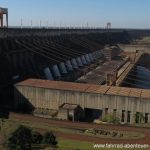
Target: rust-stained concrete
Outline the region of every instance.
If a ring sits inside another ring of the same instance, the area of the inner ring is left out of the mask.
[[[54,109],[58,110],[61,105],[65,103],[71,104],[75,104],[80,105],[83,109],[85,108],[98,109],[103,110],[103,116],[105,115],[104,112],[105,108],[108,108],[108,112],[111,113],[116,109],[118,115],[120,116],[122,115],[122,111],[124,111],[126,115],[129,111],[131,116],[130,123],[132,123],[136,112],[141,112],[145,115],[148,114],[148,122],[150,122],[150,90],[131,88],[123,87],[107,86],[103,86],[88,84],[74,83],[58,81],[39,80],[35,79],[29,79],[15,85],[17,92],[15,94],[15,106],[16,106],[20,103],[24,103],[24,96],[35,108]],[[22,96],[19,95],[21,94]],[[125,122],[127,121],[126,119]]]

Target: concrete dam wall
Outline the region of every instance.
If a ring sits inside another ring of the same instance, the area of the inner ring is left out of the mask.
[[[127,38],[128,35],[123,32],[108,32],[88,31],[84,30],[78,31],[72,31],[69,35],[64,33],[63,29],[59,35],[60,31],[58,30],[46,30],[16,29],[5,29],[1,31],[0,46],[0,62],[1,60],[0,66],[1,70],[3,70],[0,74],[0,84],[5,85],[12,82],[13,83],[28,77],[43,78],[47,78],[52,79],[50,71],[55,70],[53,74],[54,78],[58,79],[61,75],[63,76],[74,69],[81,68],[82,64],[87,65],[92,61],[92,57],[96,57],[98,52],[106,44],[128,43],[130,41]],[[47,67],[53,68],[49,71]],[[67,67],[69,68],[65,68],[64,63]]]
[[[101,51],[106,44],[110,44],[114,45],[120,43],[129,43],[130,39],[129,35],[125,32],[121,31],[113,31],[81,29],[46,29],[18,29],[4,28],[0,30],[0,67],[2,71],[0,73],[0,95],[1,103],[9,104],[5,100],[12,101],[13,97],[13,92],[11,86],[16,83],[25,79],[32,78],[54,80],[73,81],[77,79],[77,77],[81,76],[82,69],[86,68],[98,60],[103,58],[103,55]]]

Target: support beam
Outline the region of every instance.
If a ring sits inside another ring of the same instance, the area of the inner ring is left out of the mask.
[[[4,15],[6,15],[6,27],[8,27],[8,9],[6,8],[1,8],[0,6],[0,27],[4,27],[4,22],[3,18],[4,20]]]

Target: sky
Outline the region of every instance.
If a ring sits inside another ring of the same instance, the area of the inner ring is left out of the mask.
[[[37,26],[44,26],[55,27],[53,26],[62,27],[100,27],[105,27],[107,22],[111,22],[113,28],[146,28],[150,29],[150,0],[0,0],[0,7],[4,7],[8,8],[9,14],[9,26],[21,26],[21,21],[23,26]]]

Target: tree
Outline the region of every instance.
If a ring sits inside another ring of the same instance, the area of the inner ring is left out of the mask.
[[[39,132],[35,131],[33,131],[32,134],[32,143],[35,144],[40,144],[42,141],[43,137]]]
[[[11,150],[31,150],[32,138],[32,134],[31,130],[32,131],[31,129],[21,125],[22,126],[19,126],[17,130],[14,131],[8,139],[7,144],[8,148]]]
[[[9,150],[31,150],[32,148],[32,143],[33,145],[36,144],[44,144],[52,146],[56,146],[57,144],[56,138],[52,132],[49,132],[45,133],[44,138],[39,132],[35,131],[31,131],[33,130],[25,126],[20,125],[22,126],[20,126],[11,134],[6,143]],[[39,146],[40,148],[40,145]]]
[[[115,124],[119,124],[120,122],[120,118],[114,115],[108,114],[102,119],[102,121]]]
[[[143,123],[141,122],[145,120],[144,114],[143,116],[143,114],[144,113],[139,112],[135,114],[135,122],[138,123]]]
[[[56,146],[58,142],[57,143],[55,135],[51,132],[46,132],[43,138],[43,142],[42,143],[44,144]]]

